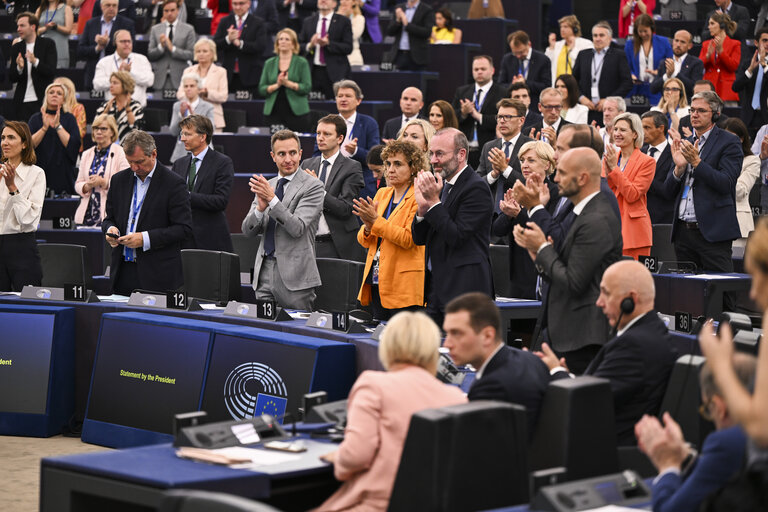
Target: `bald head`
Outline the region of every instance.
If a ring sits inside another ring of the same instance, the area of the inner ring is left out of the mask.
[[[612,326],[618,325],[618,329],[623,328],[629,321],[654,309],[655,287],[652,275],[644,265],[634,260],[621,260],[611,265],[605,270],[600,285],[600,295],[596,305],[601,308]],[[634,305],[631,309],[622,311],[622,302],[626,299],[631,299]]]
[[[417,116],[423,107],[423,96],[420,89],[413,87],[408,87],[402,91],[400,102],[400,107],[403,114],[408,117]]]
[[[577,204],[591,194],[600,190],[601,162],[594,150],[590,148],[574,148],[564,152],[560,157],[557,163],[557,172],[554,180],[557,184],[560,195],[570,198],[573,203]]]

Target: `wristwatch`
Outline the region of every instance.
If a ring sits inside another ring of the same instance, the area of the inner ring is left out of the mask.
[[[60,124],[54,129],[57,131],[61,129],[62,129],[62,125]]]
[[[19,190],[14,191],[16,192],[10,192],[9,190],[9,195],[12,196],[19,194]]]

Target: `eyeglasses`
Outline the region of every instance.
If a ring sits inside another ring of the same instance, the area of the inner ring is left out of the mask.
[[[713,112],[712,110],[695,108],[690,108],[689,110],[690,114],[704,114]]]
[[[548,110],[560,110],[562,109],[562,105],[558,104],[559,105],[541,105],[541,109]]]
[[[510,121],[516,118],[520,118],[524,116],[514,115],[496,115],[496,120],[499,121]]]
[[[710,411],[710,407],[712,403],[712,399],[709,399],[708,401],[700,405],[698,411],[702,418],[708,421],[713,421],[713,417]]]
[[[680,88],[666,87],[662,90],[665,92],[681,92],[681,90]]]
[[[108,127],[96,126],[94,127],[92,127],[92,131],[96,132],[99,131],[106,131],[110,129]]]

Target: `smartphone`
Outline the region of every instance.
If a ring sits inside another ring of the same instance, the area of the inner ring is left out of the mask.
[[[111,232],[107,232],[109,233],[106,233],[106,236],[110,237],[114,239],[117,239],[121,236],[119,235]]]

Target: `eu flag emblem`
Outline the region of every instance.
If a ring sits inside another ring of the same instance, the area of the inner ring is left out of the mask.
[[[288,399],[267,394],[259,393],[257,396],[256,404],[254,410],[255,416],[267,414],[273,417],[281,424],[283,423],[282,417],[285,413]]]

